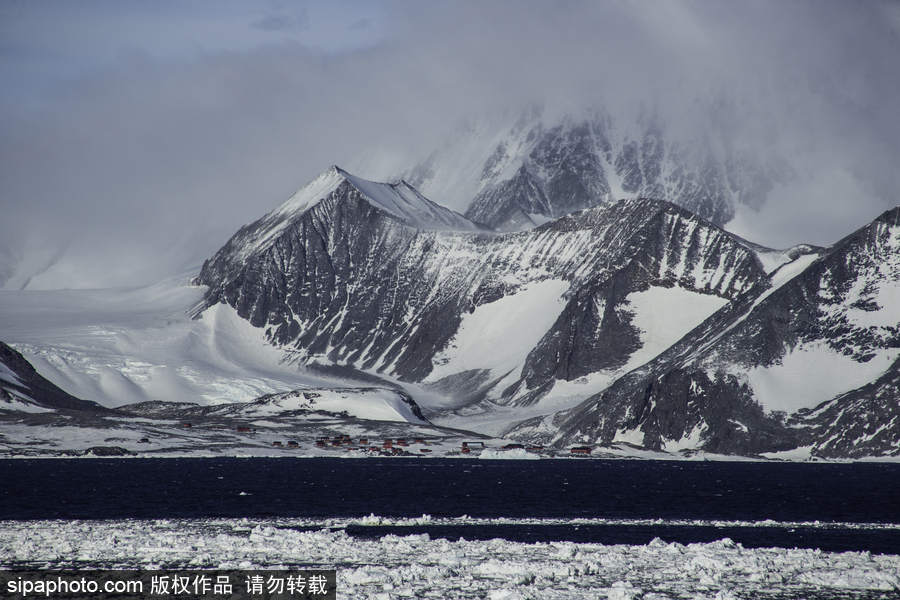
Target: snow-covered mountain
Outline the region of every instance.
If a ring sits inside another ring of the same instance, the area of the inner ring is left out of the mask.
[[[645,197],[670,201],[720,226],[732,220],[739,205],[759,210],[774,187],[795,179],[794,168],[781,156],[772,139],[762,140],[734,128],[734,119],[728,119],[729,101],[724,94],[698,102],[689,124],[670,122],[657,111],[643,106],[633,114],[613,113],[600,104],[584,110],[550,114],[542,108],[531,108],[515,116],[509,112],[484,116],[462,128],[443,146],[413,168],[391,163],[374,152],[359,159],[355,167],[368,176],[402,177],[424,193],[475,220],[505,231],[524,229],[571,212],[624,198]]]
[[[820,457],[857,457],[900,453],[900,238],[900,208],[895,208],[831,247],[800,256],[776,269],[769,283],[741,295],[654,360],[615,382],[606,390],[553,421],[558,441],[610,442],[625,439],[647,447],[672,450],[684,447],[749,454],[803,448]],[[537,431],[533,424],[520,429]]]
[[[843,457],[898,455],[900,447],[897,413],[900,382],[900,208],[826,249],[803,245],[781,252],[753,244],[670,202],[650,199],[611,200],[517,232],[500,232],[428,200],[408,183],[376,184],[333,167],[263,218],[242,228],[203,267],[192,287],[172,282],[135,291],[3,292],[2,310],[17,317],[1,325],[3,335],[64,393],[124,410],[82,430],[130,443],[186,419],[203,419],[210,430],[185,443],[183,431],[167,431],[168,449],[218,447],[264,448],[266,443],[214,432],[237,418],[267,428],[294,427],[311,437],[323,427],[367,435],[399,435],[413,426],[454,441],[471,432],[549,444],[636,445],[652,451]],[[28,398],[18,367],[3,371],[6,389]],[[329,406],[313,407],[305,393],[312,391]],[[29,437],[13,427],[17,445],[29,445]],[[332,415],[317,423],[307,415],[318,411]]]
[[[627,441],[656,449],[700,448],[723,453],[755,454],[811,446],[817,452],[828,434],[817,405],[858,390],[842,403],[861,406],[859,387],[876,385],[882,397],[892,397],[890,370],[898,354],[896,301],[898,250],[894,223],[897,211],[885,215],[868,228],[827,249],[804,246],[781,252],[751,244],[668,202],[646,199],[619,201],[572,213],[524,232],[490,233],[457,216],[454,230],[397,218],[406,208],[385,209],[373,192],[396,187],[374,184],[333,169],[315,181],[329,181],[245,228],[205,265],[196,283],[209,286],[197,313],[224,302],[265,332],[272,343],[288,350],[296,363],[333,365],[385,378],[442,397],[429,406],[441,423],[478,425],[493,434],[514,433],[522,438],[554,443]],[[900,433],[887,428],[869,447],[874,454],[894,452]],[[847,455],[846,443],[833,455]]]
[[[297,204],[292,200],[258,222],[244,228],[205,264],[195,283],[209,286],[198,312],[224,302],[257,327],[264,327],[271,342],[290,349],[297,362],[338,364],[405,382],[426,384],[460,402],[488,399],[499,404],[533,404],[549,393],[557,381],[569,382],[602,373],[608,376],[653,357],[738,294],[766,280],[766,270],[752,247],[671,203],[648,200],[623,201],[579,212],[524,232],[504,234],[480,231],[473,225],[466,231],[424,229],[394,216],[405,209],[386,210],[371,198],[369,190],[394,189],[350,178],[333,169],[317,179],[331,182]]]

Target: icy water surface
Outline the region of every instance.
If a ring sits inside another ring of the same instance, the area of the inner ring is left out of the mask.
[[[888,600],[900,597],[900,465],[681,462],[576,460],[502,461],[465,459],[184,459],[0,460],[0,569],[263,569],[336,568],[339,598],[378,600],[417,598],[512,600],[579,600],[587,598],[618,600]]]
[[[62,519],[123,519],[294,518],[294,527],[316,529],[323,520],[357,538],[372,539],[387,535],[427,534],[432,538],[501,539],[528,543],[558,541],[611,544],[646,544],[655,538],[681,544],[729,539],[746,547],[777,547],[900,554],[900,465],[880,463],[855,464],[591,460],[497,461],[450,459],[212,458],[169,459],[9,460],[0,462],[3,488],[0,494],[0,520]]]

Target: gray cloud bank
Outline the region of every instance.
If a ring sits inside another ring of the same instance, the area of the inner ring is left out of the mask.
[[[727,90],[736,131],[775,136],[781,151],[795,154],[811,186],[801,195],[771,198],[761,212],[743,215],[735,231],[766,244],[830,243],[900,202],[900,8],[896,3],[802,2],[512,2],[386,3],[382,5],[384,29],[379,42],[340,52],[315,49],[295,38],[250,43],[261,30],[316,29],[314,15],[304,12],[251,15],[235,31],[247,31],[248,40],[223,41],[221,46],[161,57],[138,47],[122,53],[115,61],[72,77],[52,95],[30,104],[6,102],[0,115],[0,276],[17,259],[18,273],[7,280],[7,287],[43,287],[97,287],[147,284],[198,265],[242,225],[266,213],[330,164],[349,164],[362,152],[377,147],[424,159],[462,117],[539,101],[550,110],[568,110],[601,99],[615,111],[627,112],[640,102],[656,103],[671,122],[690,129],[697,99],[715,90]],[[349,40],[367,21],[352,18],[345,28]],[[13,61],[8,47],[2,65],[28,64],[27,55]]]

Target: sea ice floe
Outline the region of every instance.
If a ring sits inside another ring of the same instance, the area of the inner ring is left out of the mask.
[[[294,519],[219,519],[215,520],[36,521],[0,522],[0,568],[237,569],[318,567],[337,569],[339,598],[394,598],[413,597],[523,599],[611,598],[616,599],[734,598],[772,594],[811,598],[838,593],[879,592],[896,593],[900,588],[900,555],[873,555],[867,552],[826,553],[817,550],[765,548],[748,549],[727,539],[711,543],[685,545],[657,540],[638,546],[561,542],[527,544],[497,539],[482,541],[432,539],[427,535],[388,535],[375,539],[357,539],[321,520],[316,530],[307,530],[314,522]],[[373,516],[362,521],[382,521]]]

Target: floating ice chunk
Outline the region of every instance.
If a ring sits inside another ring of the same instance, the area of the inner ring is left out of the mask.
[[[480,459],[488,459],[495,460],[499,459],[514,460],[538,460],[541,458],[536,454],[527,452],[525,449],[519,448],[518,449],[504,450],[499,450],[487,449],[483,450],[479,456]]]

